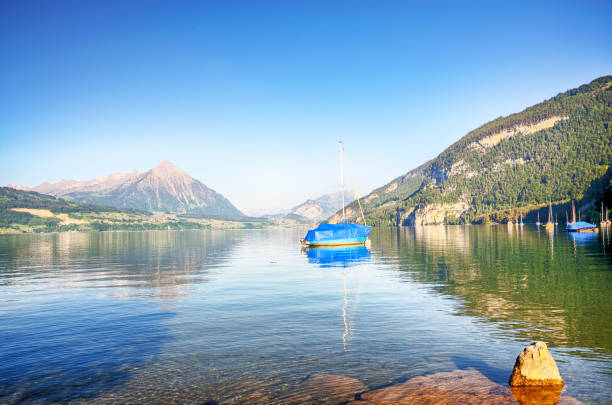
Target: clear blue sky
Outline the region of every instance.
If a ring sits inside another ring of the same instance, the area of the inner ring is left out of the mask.
[[[498,116],[509,114],[612,71],[612,1],[501,2],[359,1],[191,1],[3,1],[0,5],[0,184],[31,185],[68,178],[83,180],[132,169],[144,171],[167,159],[227,197],[240,209],[251,213],[283,209],[339,188],[337,140],[344,140],[360,194],[364,194],[432,158],[470,130]]]

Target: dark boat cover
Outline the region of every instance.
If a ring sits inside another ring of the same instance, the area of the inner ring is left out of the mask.
[[[363,237],[367,237],[370,232],[370,226],[356,224],[344,223],[334,224],[322,223],[316,228],[308,231],[304,240],[311,243],[316,242],[323,242],[332,240],[347,239],[351,239]]]

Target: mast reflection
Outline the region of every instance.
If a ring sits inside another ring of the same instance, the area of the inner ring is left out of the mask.
[[[358,246],[306,248],[305,250],[309,263],[317,264],[323,268],[343,268],[343,295],[342,316],[344,329],[342,336],[343,350],[347,351],[347,342],[352,339],[352,326],[359,301],[362,286],[363,272],[360,276],[357,294],[353,305],[351,318],[349,319],[347,310],[349,305],[347,282],[347,269],[365,263],[369,263],[371,259],[370,251],[363,245]]]

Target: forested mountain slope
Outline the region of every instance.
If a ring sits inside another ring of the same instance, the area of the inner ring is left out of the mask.
[[[513,220],[520,214],[531,220],[537,211],[552,201],[561,219],[569,199],[577,199],[583,212],[594,220],[598,202],[609,186],[612,175],[612,76],[604,76],[578,88],[567,91],[518,113],[496,119],[470,132],[435,158],[367,195],[362,201],[367,216],[372,223],[412,225],[444,223],[475,223]],[[350,221],[359,221],[359,210],[355,201],[347,207]],[[337,212],[329,221],[338,221],[339,217]]]

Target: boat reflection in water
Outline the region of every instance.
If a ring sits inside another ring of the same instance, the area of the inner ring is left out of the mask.
[[[309,263],[318,264],[323,268],[334,267],[338,267],[342,268],[353,267],[363,263],[369,263],[371,258],[370,252],[365,245],[358,245],[356,246],[334,247],[313,247],[305,249]]]
[[[575,246],[578,245],[588,245],[596,243],[598,240],[598,234],[595,232],[573,232],[568,234],[573,242]]]
[[[341,309],[341,313],[343,324],[343,330],[341,338],[344,351],[348,351],[348,344],[352,340],[356,314],[359,304],[360,296],[363,286],[363,267],[360,273],[357,291],[353,294],[352,303],[349,307],[349,289],[347,286],[347,277],[348,269],[365,263],[369,263],[371,258],[369,249],[364,245],[358,245],[356,246],[305,248],[309,263],[317,264],[322,268],[343,268],[343,304]]]

